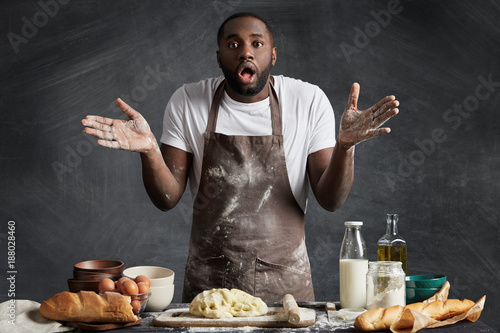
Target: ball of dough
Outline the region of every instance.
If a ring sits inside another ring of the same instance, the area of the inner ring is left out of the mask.
[[[239,289],[215,288],[210,290],[205,290],[197,295],[190,304],[189,309],[191,314],[208,318],[246,317],[259,316],[267,313],[268,309],[267,305],[259,297],[255,297]]]

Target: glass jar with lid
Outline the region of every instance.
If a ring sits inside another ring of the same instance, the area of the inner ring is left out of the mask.
[[[366,298],[367,302],[366,309],[370,310],[379,307],[385,308],[397,305],[406,306],[406,291],[405,274],[402,268],[402,263],[398,261],[376,261],[374,262],[370,262],[366,279]]]

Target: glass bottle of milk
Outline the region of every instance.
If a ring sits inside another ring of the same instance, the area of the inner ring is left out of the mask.
[[[353,309],[366,308],[366,276],[368,269],[368,258],[365,243],[361,234],[361,228],[364,222],[356,221],[345,221],[345,231],[343,241],[341,246],[339,266],[340,272],[340,307],[344,309],[347,308]]]

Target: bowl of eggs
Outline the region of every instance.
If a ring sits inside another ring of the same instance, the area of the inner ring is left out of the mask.
[[[150,292],[151,281],[144,275],[139,275],[132,279],[126,277],[122,277],[116,281],[109,278],[105,278],[100,281],[99,280],[98,291],[102,295],[106,292],[117,292],[125,296],[130,297],[132,307],[135,315],[140,315],[146,308],[152,293]]]
[[[150,311],[155,312],[164,310],[172,301],[174,293],[174,279],[175,275],[174,271],[164,267],[154,266],[137,266],[128,268],[123,271],[123,276],[133,280],[142,275],[148,277],[150,281],[150,289],[151,295],[148,303],[144,311]]]
[[[122,296],[129,296],[131,299],[131,303],[133,311],[135,315],[141,315],[145,310],[152,292],[147,292],[149,293],[145,293],[133,295],[125,295],[125,294]]]

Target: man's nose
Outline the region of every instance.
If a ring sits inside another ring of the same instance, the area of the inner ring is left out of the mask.
[[[251,45],[244,44],[241,48],[240,50],[240,54],[239,56],[241,60],[253,60],[254,58],[253,50],[252,49]]]

